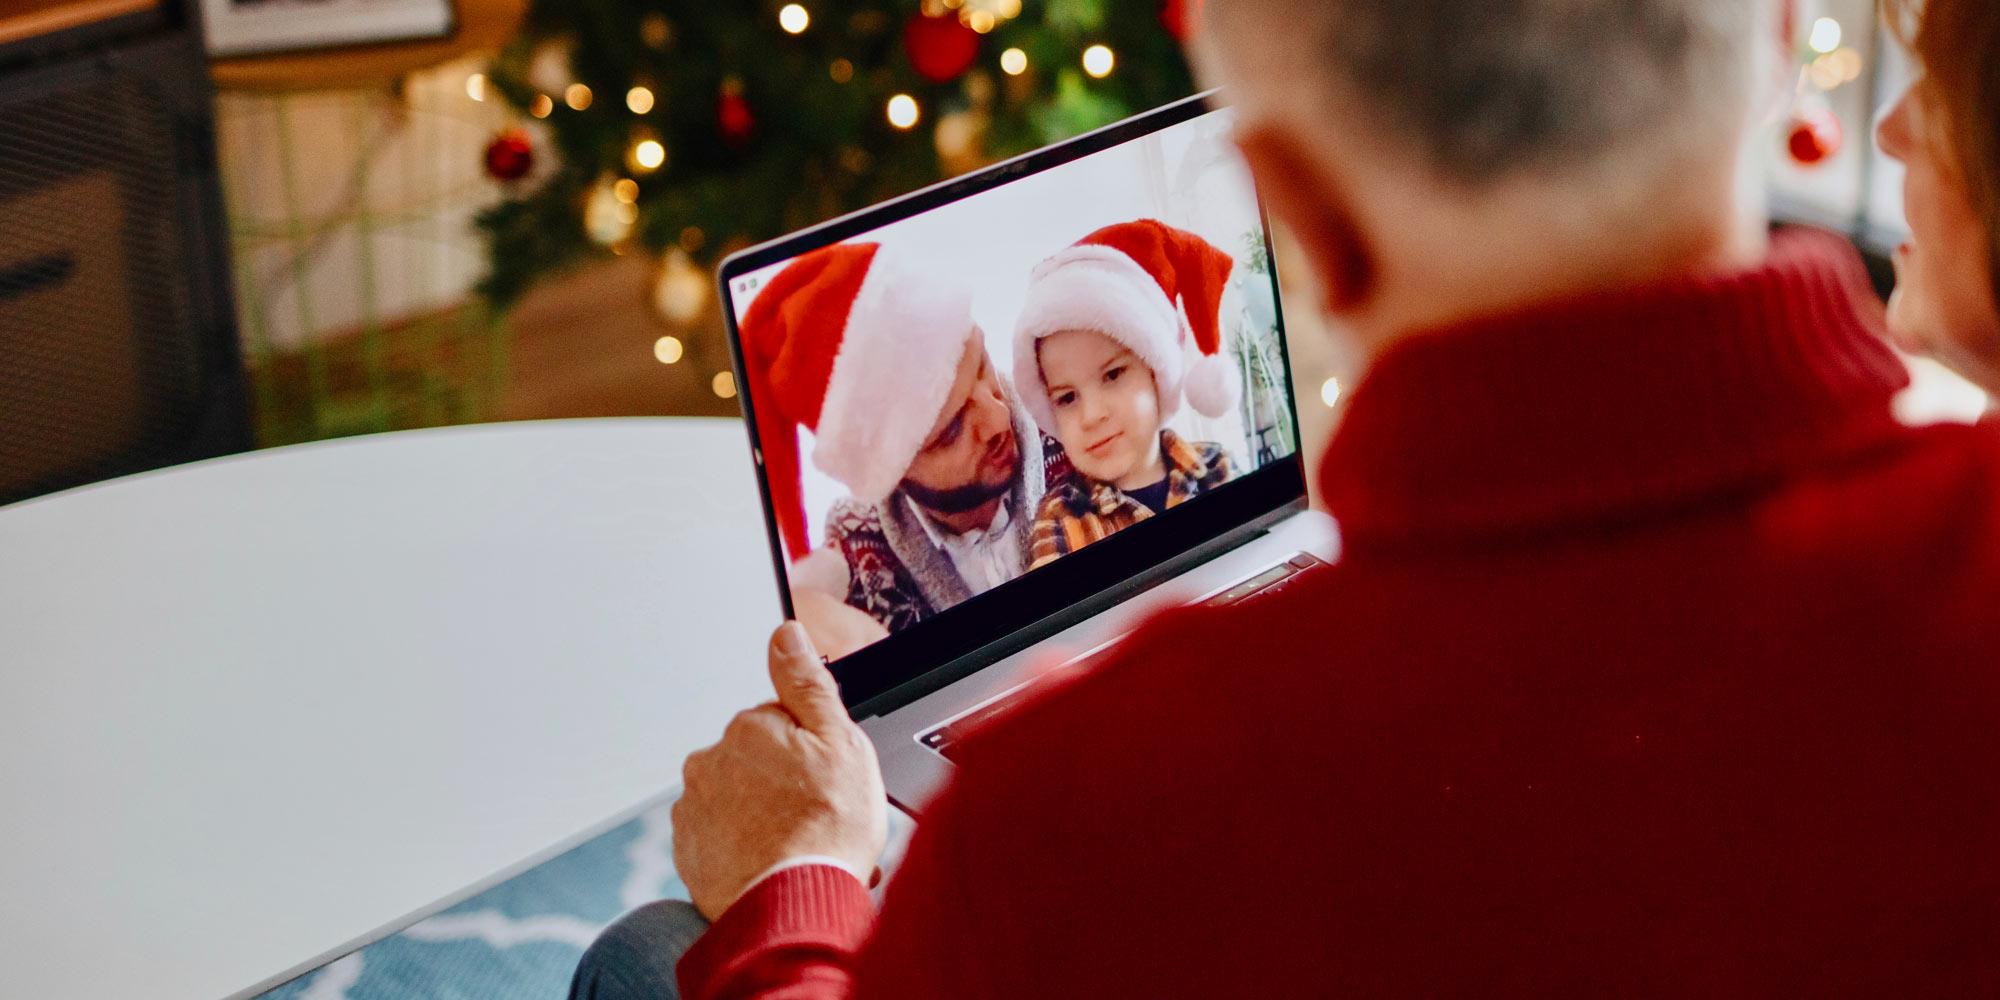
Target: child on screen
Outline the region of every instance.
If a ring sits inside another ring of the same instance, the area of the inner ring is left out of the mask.
[[[1152,220],[1141,220],[1100,229],[1035,268],[1016,330],[1014,375],[1023,401],[1045,431],[1059,441],[1075,471],[1065,482],[1052,485],[1040,504],[1032,535],[1031,570],[1208,491],[1234,477],[1234,470],[1218,444],[1186,441],[1163,425],[1184,398],[1198,413],[1217,418],[1234,406],[1239,390],[1237,372],[1220,354],[1219,301],[1235,261],[1197,235]],[[1200,354],[1191,365],[1182,360],[1190,341]]]

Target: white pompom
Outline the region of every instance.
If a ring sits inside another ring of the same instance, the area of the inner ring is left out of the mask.
[[[1184,377],[1183,390],[1186,401],[1197,412],[1212,418],[1221,417],[1234,407],[1240,398],[1241,378],[1236,366],[1222,356],[1207,355],[1194,362]]]

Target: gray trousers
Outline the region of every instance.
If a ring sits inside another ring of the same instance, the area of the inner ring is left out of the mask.
[[[570,1000],[680,1000],[674,971],[680,958],[709,927],[709,923],[689,902],[662,899],[629,912],[605,929],[583,954],[571,984]]]

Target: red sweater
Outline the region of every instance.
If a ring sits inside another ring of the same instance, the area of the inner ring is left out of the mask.
[[[1413,339],[1378,361],[1330,447],[1322,484],[1347,542],[1342,564],[1268,603],[1169,614],[1132,639],[1118,660],[973,739],[954,785],[926,817],[876,927],[861,886],[833,869],[794,869],[760,885],[729,911],[678,967],[686,996],[880,997],[1713,996],[2000,996],[2000,441],[1989,428],[1902,429],[1888,408],[1905,375],[1874,335],[1877,316],[1850,250],[1821,234],[1785,238],[1762,269],[1567,303]]]

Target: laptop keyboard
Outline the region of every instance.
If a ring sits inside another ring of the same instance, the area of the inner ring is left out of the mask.
[[[1199,607],[1224,607],[1275,596],[1297,581],[1304,571],[1328,564],[1310,554],[1300,553],[1289,560],[1195,604]],[[1038,685],[1031,682],[945,725],[919,735],[919,742],[950,760],[957,761],[955,751],[964,736],[1010,710],[1034,692]],[[1115,643],[1091,656],[1092,660],[1105,658],[1117,648]],[[1064,670],[1089,666],[1087,662],[1065,665]]]

